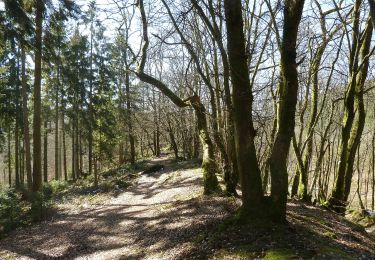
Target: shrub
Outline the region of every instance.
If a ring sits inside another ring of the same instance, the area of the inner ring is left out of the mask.
[[[21,224],[22,214],[23,216],[23,211],[21,205],[21,194],[16,192],[14,189],[7,189],[7,190],[0,192],[0,234],[5,233],[11,230]]]
[[[49,185],[51,189],[53,194],[60,192],[68,188],[68,184],[69,185],[67,181],[55,180],[53,180],[48,183],[48,187]]]
[[[51,185],[47,184],[43,184],[43,185],[40,191],[33,193],[32,197],[30,214],[31,213],[32,221],[40,221],[47,218],[50,207],[51,209],[52,202],[53,188]]]

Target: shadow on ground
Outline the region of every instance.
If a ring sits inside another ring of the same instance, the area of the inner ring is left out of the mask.
[[[288,224],[284,226],[265,225],[261,226],[243,226],[225,225],[225,220],[239,208],[239,199],[220,197],[204,197],[200,196],[202,179],[197,164],[157,160],[166,166],[163,171],[139,177],[139,183],[104,205],[89,205],[87,209],[68,212],[59,212],[53,220],[41,223],[35,226],[18,230],[0,242],[0,259],[8,256],[41,259],[70,259],[75,258],[100,259],[139,259],[152,257],[170,259],[205,259],[214,257],[220,258],[244,256],[249,259],[265,257],[271,250],[278,249],[292,258],[339,259],[353,259],[360,255],[372,259],[374,255],[375,242],[357,227],[350,225],[340,217],[318,208],[305,206],[297,202],[289,202],[288,207]]]
[[[140,177],[139,183],[116,198],[110,203],[102,205],[89,205],[88,209],[75,212],[58,212],[53,221],[47,221],[31,227],[18,230],[12,233],[8,237],[0,242],[0,258],[8,254],[18,257],[27,257],[39,259],[67,259],[83,257],[95,258],[93,257],[109,258],[122,256],[126,258],[141,258],[151,254],[156,254],[167,251],[189,242],[195,234],[210,229],[221,221],[228,213],[229,206],[224,202],[225,198],[202,198],[197,194],[201,192],[201,178],[197,164],[186,162],[174,162],[170,160],[158,160],[157,163],[162,163],[166,166],[163,171]]]

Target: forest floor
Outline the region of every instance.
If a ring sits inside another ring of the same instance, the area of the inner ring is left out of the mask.
[[[235,198],[202,196],[202,176],[198,164],[190,161],[176,162],[167,158],[160,158],[149,161],[148,165],[159,163],[165,165],[164,170],[149,174],[132,173],[132,185],[122,190],[116,186],[113,192],[79,196],[79,199],[72,197],[60,201],[56,207],[56,211],[49,220],[27,227],[17,229],[0,241],[0,259],[185,259],[360,259],[375,259],[375,238],[360,226],[352,223],[342,217],[319,208],[302,204],[292,200],[288,204],[288,223],[282,226],[272,225],[243,226],[231,225],[227,218],[233,215],[240,205],[240,200]]]

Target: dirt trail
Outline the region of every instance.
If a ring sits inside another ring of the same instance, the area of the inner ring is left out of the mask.
[[[27,228],[22,228],[11,233],[8,238],[0,240],[0,259],[245,259],[259,259],[277,254],[284,255],[284,259],[375,259],[375,240],[360,228],[337,215],[319,208],[296,201],[288,201],[287,225],[278,226],[265,223],[259,226],[220,225],[227,216],[232,215],[239,206],[241,200],[227,197],[202,197],[202,174],[200,168],[192,162],[173,163],[166,158],[151,161],[153,164],[160,163],[166,166],[163,171],[150,174],[140,174],[137,182],[116,197],[101,196],[100,200],[105,199],[103,203],[93,204],[72,202],[61,204],[55,218]]]
[[[214,198],[197,202],[197,196],[202,192],[201,177],[201,172],[199,168],[192,168],[187,163],[171,164],[166,158],[156,160],[152,163],[162,163],[166,165],[165,169],[160,172],[140,176],[137,184],[129,188],[117,197],[98,205],[87,204],[82,210],[78,208],[70,210],[59,211],[53,220],[43,222],[34,226],[17,230],[10,234],[8,238],[0,241],[0,260],[8,257],[26,259],[131,259],[149,258],[165,259],[178,258],[191,248],[193,239],[198,233],[210,228],[228,214],[228,209],[223,202],[223,198]]]

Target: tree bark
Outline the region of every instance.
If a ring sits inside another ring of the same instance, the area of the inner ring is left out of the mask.
[[[66,145],[66,141],[65,128],[65,124],[64,120],[65,116],[64,111],[62,111],[61,119],[62,137],[62,144],[63,158],[64,176],[65,181],[69,180],[68,179],[67,168],[67,162]]]
[[[127,123],[128,131],[128,135],[130,150],[130,162],[131,164],[135,164],[136,157],[135,146],[134,134],[133,130],[132,117],[131,105],[130,88],[130,81],[128,69],[127,69],[125,73],[125,82],[126,102]],[[128,67],[127,62],[126,63],[126,67]]]
[[[15,185],[18,189],[20,186],[20,152],[19,145],[20,141],[19,134],[19,119],[18,115],[16,115],[15,124],[15,131],[14,135],[15,141]],[[19,106],[18,99],[19,101],[18,92],[19,94],[18,85],[17,88],[16,93],[17,97],[16,105],[16,109],[18,112]]]
[[[46,118],[44,121],[44,133],[43,150],[43,178],[44,182],[48,182],[48,123]]]
[[[175,159],[177,160],[179,159],[178,152],[178,147],[175,136],[173,130],[168,113],[166,116],[167,120],[167,129],[169,134],[171,145],[175,155]]]
[[[8,133],[7,137],[8,145],[8,155],[7,153],[8,159],[8,180],[9,188],[11,187],[12,183],[12,166],[11,149],[11,128],[12,127],[8,126]]]
[[[33,125],[33,192],[39,191],[41,187],[42,183],[42,170],[41,163],[42,159],[41,152],[41,91],[41,80],[42,46],[42,27],[44,8],[44,4],[42,0],[36,0],[36,6],[35,29],[35,55],[34,86],[34,102]]]
[[[59,88],[60,80],[60,75],[59,62],[57,65],[57,81],[55,97],[55,141],[54,139],[55,147],[55,179],[58,180],[59,180],[60,168],[61,167],[59,163],[60,163],[59,156],[60,149],[59,144],[59,96],[60,86]]]
[[[294,132],[295,120],[295,113],[297,100],[298,84],[298,79],[296,57],[296,45],[298,29],[302,14],[304,4],[304,0],[284,0],[285,5],[283,13],[284,17],[283,33],[281,47],[280,73],[279,94],[279,101],[277,115],[277,130],[273,147],[270,159],[271,187],[272,213],[274,221],[285,221],[286,215],[286,207],[288,188],[288,183],[287,160],[289,152],[290,144]]]
[[[194,108],[197,119],[197,124],[199,133],[199,137],[202,145],[202,153],[203,151],[202,160],[202,165],[204,188],[204,194],[207,195],[220,191],[220,189],[216,175],[217,170],[215,161],[213,145],[211,140],[209,136],[208,128],[206,118],[206,111],[198,96],[193,96],[190,100],[191,104]]]
[[[258,165],[254,141],[255,133],[252,116],[252,106],[253,98],[246,58],[245,49],[245,41],[243,29],[242,8],[240,0],[224,0],[227,33],[228,35],[227,41],[228,47],[228,53],[233,90],[233,107],[234,133],[236,152],[237,166],[241,181],[242,199],[241,218],[258,217],[262,217],[267,211],[264,207],[264,201],[260,170]]]
[[[353,28],[353,39],[359,39],[353,41],[350,58],[350,81],[346,92],[344,101],[345,113],[343,120],[340,148],[340,159],[337,173],[337,177],[331,198],[329,200],[329,206],[337,212],[344,213],[345,211],[350,190],[353,173],[353,167],[357,148],[360,142],[365,122],[365,112],[363,100],[364,88],[364,84],[367,77],[369,62],[369,55],[371,43],[371,39],[373,30],[373,25],[370,18],[367,22],[365,32],[359,33],[359,22],[361,1],[357,0],[355,4]],[[359,40],[360,35],[365,35],[361,37],[364,40]],[[360,52],[361,59],[358,58]]]
[[[25,152],[25,160],[27,183],[27,187],[29,191],[31,191],[33,186],[31,165],[30,139],[29,130],[28,109],[27,105],[28,101],[28,93],[27,95],[28,90],[26,74],[26,58],[24,46],[22,46],[21,49],[21,66],[22,82],[21,80],[22,88],[22,105],[23,127],[24,144]]]

